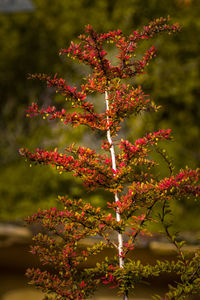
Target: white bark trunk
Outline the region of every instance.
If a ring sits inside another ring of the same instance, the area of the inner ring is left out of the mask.
[[[110,145],[110,149],[112,164],[112,168],[115,172],[117,170],[116,165],[116,160],[115,151],[111,135],[110,129],[108,129],[107,132],[107,139]],[[120,268],[123,268],[124,264],[124,260],[122,256],[121,258],[121,255],[123,251],[123,238],[122,234],[118,233],[118,246],[119,264]],[[106,110],[109,111],[109,100],[108,93],[109,92],[105,91],[105,98],[106,106]],[[116,219],[118,222],[122,219],[121,218],[120,214],[117,208],[116,213]],[[117,192],[114,194],[115,198],[115,202],[119,201],[118,193]],[[123,300],[128,300],[128,298],[125,294]],[[109,118],[107,115],[107,124],[109,124]],[[114,175],[115,177],[115,174]]]

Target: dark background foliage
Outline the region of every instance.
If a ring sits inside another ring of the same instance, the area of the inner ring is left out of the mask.
[[[57,106],[61,105],[62,99],[40,82],[27,80],[27,74],[32,73],[43,73],[52,74],[57,73],[66,78],[70,84],[79,84],[82,77],[86,74],[87,70],[62,57],[58,56],[59,49],[68,46],[70,41],[76,39],[86,24],[92,24],[97,31],[103,32],[117,29],[121,29],[128,34],[134,29],[141,28],[155,18],[171,15],[171,22],[179,22],[183,27],[181,33],[171,37],[164,35],[152,41],[158,50],[157,56],[152,62],[145,74],[136,79],[135,84],[141,84],[145,92],[158,104],[164,107],[156,114],[144,114],[127,122],[125,136],[131,140],[141,136],[147,131],[162,128],[171,128],[175,139],[167,148],[177,168],[188,166],[195,168],[199,166],[200,156],[199,122],[200,118],[200,107],[199,103],[200,87],[200,2],[196,0],[153,0],[149,1],[131,0],[101,0],[97,1],[83,0],[58,0],[53,3],[49,0],[34,0],[35,11],[27,13],[0,14],[0,35],[1,39],[0,58],[0,96],[1,100],[0,121],[0,162],[1,166],[0,181],[0,197],[1,201],[0,220],[16,220],[30,214],[39,207],[45,207],[55,205],[56,196],[67,193],[72,197],[81,197],[85,193],[79,181],[67,175],[59,176],[47,167],[35,167],[29,168],[18,155],[18,147],[57,147],[62,150],[65,146],[74,141],[95,147],[95,138],[84,128],[73,129],[37,119],[27,120],[25,116],[25,109],[31,102],[36,101],[41,105],[48,105],[53,103]],[[183,230],[190,229],[196,230],[198,226],[198,204],[185,201],[175,205],[174,209],[178,214],[177,222]],[[92,193],[85,194],[95,205],[99,205],[107,195]],[[148,45],[145,41],[138,53]],[[189,214],[181,221],[185,211]],[[165,175],[161,164],[161,174]]]

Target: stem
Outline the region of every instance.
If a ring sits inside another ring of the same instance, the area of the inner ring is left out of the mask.
[[[166,210],[167,201],[165,198],[164,203],[162,209],[162,213],[161,222],[164,228],[165,232],[167,236],[171,242],[176,247],[178,255],[180,256],[185,266],[189,265],[188,264],[185,258],[184,254],[176,240],[170,233],[168,229],[168,227],[165,222]]]
[[[110,149],[112,165],[112,169],[115,171],[117,170],[116,165],[116,159],[114,146],[111,135],[110,129],[108,129],[107,130],[107,139],[110,145]],[[118,233],[118,246],[119,264],[120,268],[123,268],[124,266],[124,259],[121,255],[123,251],[123,237],[121,233]],[[106,110],[109,111],[109,104],[108,93],[109,92],[105,91],[105,98],[106,106]],[[117,222],[121,222],[121,218],[118,207],[116,210],[116,218]],[[116,202],[120,201],[119,200],[118,193],[116,192],[114,193],[115,201]],[[123,300],[128,300],[128,295],[124,295]],[[109,125],[109,117],[107,114],[107,124]],[[109,126],[107,127],[109,128]],[[115,177],[115,174],[114,175]]]

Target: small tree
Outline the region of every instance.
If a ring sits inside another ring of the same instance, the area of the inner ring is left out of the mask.
[[[155,50],[153,46],[147,50],[143,57],[138,59],[135,54],[136,49],[139,42],[153,37],[157,34],[163,32],[172,33],[180,30],[179,25],[168,25],[168,19],[161,18],[152,22],[141,31],[134,31],[127,37],[119,30],[103,34],[97,34],[89,24],[84,35],[79,36],[80,44],[71,43],[68,49],[61,50],[60,54],[65,54],[70,57],[90,66],[93,73],[86,78],[79,91],[74,87],[69,86],[64,79],[60,78],[56,75],[52,78],[43,74],[34,75],[30,77],[46,80],[48,87],[55,87],[57,92],[62,94],[77,111],[68,113],[64,108],[58,112],[54,106],[40,109],[35,102],[28,108],[27,117],[40,115],[44,118],[52,120],[57,119],[66,124],[71,123],[72,126],[87,125],[93,130],[100,131],[103,138],[100,154],[89,148],[72,145],[67,147],[64,154],[60,153],[56,150],[47,151],[43,149],[37,149],[32,153],[26,149],[20,149],[20,153],[30,161],[55,167],[59,173],[70,172],[82,179],[86,187],[90,190],[102,188],[110,192],[110,199],[107,211],[103,211],[100,207],[96,208],[80,199],[74,200],[64,197],[58,197],[59,201],[63,203],[64,209],[60,210],[56,208],[40,211],[27,219],[28,223],[41,223],[46,230],[46,234],[40,233],[33,238],[35,244],[32,248],[32,253],[39,255],[42,264],[53,265],[54,271],[44,271],[32,269],[27,270],[27,276],[31,279],[30,283],[40,288],[46,293],[50,293],[54,299],[84,299],[92,295],[100,283],[117,288],[120,294],[127,300],[136,283],[141,282],[164,272],[171,272],[176,273],[179,279],[168,291],[162,299],[185,299],[191,294],[198,294],[200,290],[200,261],[198,252],[188,259],[182,250],[183,242],[178,240],[171,230],[168,217],[171,213],[170,205],[174,200],[185,197],[196,198],[200,196],[199,181],[199,170],[193,170],[186,168],[175,175],[173,166],[166,153],[158,144],[162,141],[171,140],[171,129],[160,129],[156,132],[148,132],[145,137],[139,139],[133,144],[126,140],[119,139],[119,132],[122,122],[133,114],[138,114],[143,111],[156,111],[160,109],[143,92],[141,87],[135,87],[130,83],[130,79],[144,72],[145,67],[155,55]],[[137,240],[140,235],[149,233],[148,224],[153,221],[152,215],[155,209],[157,213],[156,219],[160,221],[167,237],[174,246],[177,252],[177,260],[172,262],[168,261],[158,261],[153,265],[144,265],[128,257],[129,252],[134,249]],[[116,248],[116,255],[112,257],[107,257],[92,267],[82,266],[89,256],[94,256],[106,247]],[[156,172],[157,164],[150,153],[154,150],[161,155],[169,170],[169,177],[160,178]],[[104,94],[105,112],[97,112],[94,104],[86,99],[93,93]],[[115,45],[118,50],[118,65],[112,65],[103,46],[105,42]],[[83,251],[79,244],[84,238],[99,235],[102,239]],[[117,233],[117,243],[112,233]],[[44,299],[51,299],[47,295]],[[161,299],[159,295],[154,299]]]

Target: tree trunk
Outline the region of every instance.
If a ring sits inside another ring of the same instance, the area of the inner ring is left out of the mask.
[[[109,128],[107,131],[107,139],[110,145],[110,149],[112,165],[112,169],[115,171],[117,170],[116,165],[116,159],[114,146],[111,135],[110,130]],[[123,268],[124,266],[124,259],[121,255],[123,251],[123,235],[119,233],[118,234],[118,246],[119,264],[120,268]],[[109,92],[105,91],[105,98],[106,106],[106,110],[109,111],[109,100],[108,93]],[[119,222],[121,220],[121,216],[117,208],[116,213],[116,220]],[[119,201],[118,193],[116,191],[114,195],[115,197],[115,202]],[[124,300],[128,300],[128,294],[124,294],[123,299]],[[109,118],[107,115],[107,124],[109,124]],[[114,175],[115,177],[115,174]]]

